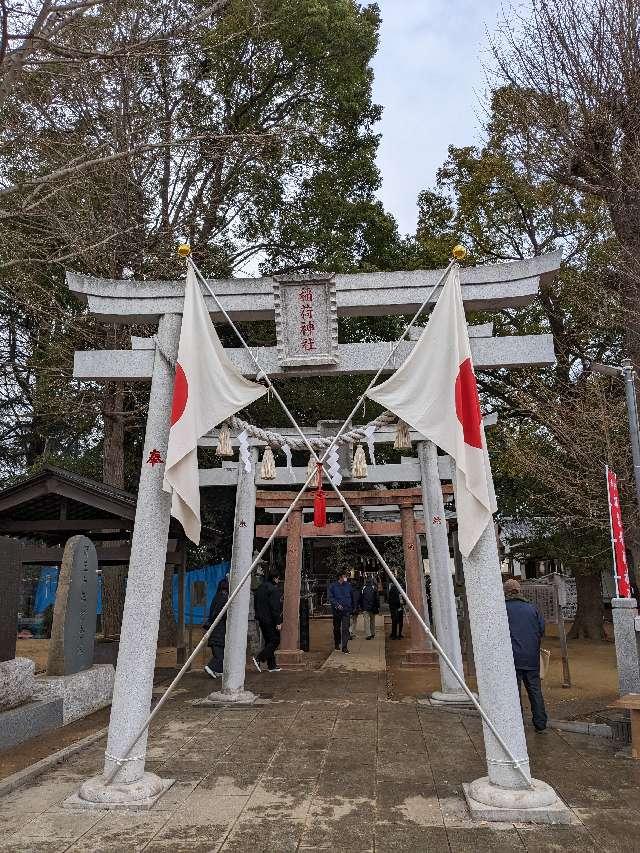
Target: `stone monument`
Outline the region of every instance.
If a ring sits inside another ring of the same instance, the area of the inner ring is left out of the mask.
[[[70,537],[66,544],[57,589],[46,677],[38,681],[43,695],[57,696],[63,699],[63,719],[65,724],[111,703],[115,671],[112,665],[93,665],[93,660],[96,624],[97,584],[97,557],[95,547],[89,538],[81,535]]]

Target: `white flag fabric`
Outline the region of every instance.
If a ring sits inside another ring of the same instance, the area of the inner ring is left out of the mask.
[[[391,377],[368,392],[368,396],[387,408],[451,456],[456,466],[456,501],[459,545],[462,554],[468,556],[491,519],[496,506],[492,480],[460,286],[459,268],[455,265],[451,270],[427,325],[408,358]]]
[[[198,440],[210,430],[266,393],[264,386],[245,379],[227,357],[207,310],[193,267],[189,263],[186,277],[184,304],[175,377],[170,429],[163,483],[163,489],[172,494],[171,514],[180,521],[187,536],[194,544],[199,544],[201,527],[197,447]]]

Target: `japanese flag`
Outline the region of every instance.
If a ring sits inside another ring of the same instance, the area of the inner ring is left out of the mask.
[[[198,440],[216,425],[264,395],[267,389],[263,386],[245,379],[227,357],[208,313],[193,267],[189,264],[186,282],[183,313],[175,378],[169,438],[163,485],[163,489],[172,494],[171,514],[180,521],[188,538],[196,544],[200,542],[200,500],[197,449]]]
[[[456,466],[456,499],[459,545],[463,555],[468,556],[492,518],[496,508],[492,479],[460,287],[459,270],[456,264],[450,271],[440,296],[425,329],[405,362],[391,377],[368,392],[368,396],[387,408],[451,456]]]

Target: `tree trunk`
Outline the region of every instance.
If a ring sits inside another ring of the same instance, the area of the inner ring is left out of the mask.
[[[126,588],[126,579],[128,571],[128,566],[122,565],[120,566],[104,566],[102,571],[103,583],[102,606],[103,606],[102,619],[103,632],[105,639],[115,639],[120,635]]]
[[[568,636],[571,639],[606,640],[603,624],[603,617],[604,613],[600,575],[576,574],[577,608],[576,616]]]
[[[124,400],[124,390],[121,385],[114,383],[107,383],[105,387],[103,410],[104,431],[103,452],[103,482],[124,490],[124,441],[125,433],[123,412]]]
[[[177,639],[177,628],[173,612],[172,595],[174,568],[171,564],[165,567],[158,637],[158,646],[164,647],[176,645]]]

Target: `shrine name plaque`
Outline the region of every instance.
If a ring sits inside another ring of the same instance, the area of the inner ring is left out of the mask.
[[[314,274],[307,275],[281,276],[274,277],[274,304],[279,361],[283,367],[330,366],[338,364],[338,331],[335,282],[332,275]]]

